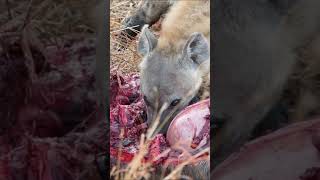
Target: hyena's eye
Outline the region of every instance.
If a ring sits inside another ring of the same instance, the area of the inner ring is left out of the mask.
[[[181,100],[182,99],[176,99],[172,101],[170,105],[173,107],[179,104]]]

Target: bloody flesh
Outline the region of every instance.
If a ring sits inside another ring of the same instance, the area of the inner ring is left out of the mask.
[[[145,120],[146,109],[140,89],[140,80],[138,74],[122,75],[115,71],[112,70],[110,80],[110,100],[110,153],[113,158],[125,163],[130,162],[133,158],[135,153],[139,152],[139,147],[140,137],[142,133],[146,133],[147,127]],[[155,165],[168,163],[173,164],[178,164],[180,152],[172,150],[165,154],[159,158],[158,156],[170,147],[167,140],[163,134],[157,134],[150,144],[148,153],[145,158],[146,161],[151,161]],[[194,119],[195,123],[198,120],[203,122],[203,119],[207,119],[205,126],[194,138],[194,142],[193,144],[197,146],[204,137],[208,138],[210,125],[208,113],[201,117],[199,115],[199,119]],[[179,127],[171,127],[171,129],[179,129]],[[115,165],[115,161],[114,163],[110,165]],[[166,136],[172,136],[170,134]]]
[[[114,93],[111,94],[110,109],[110,154],[117,158],[121,153],[120,160],[123,162],[129,162],[133,159],[134,154],[138,152],[139,143],[140,135],[146,132],[148,125],[144,122],[145,105],[142,96],[139,90],[140,86],[139,81],[139,77],[137,74],[133,74],[125,76],[112,71],[110,79],[110,92]],[[168,146],[163,135],[160,134],[151,142],[150,147],[150,152],[146,158],[151,160],[159,155]],[[163,160],[160,159],[154,162],[159,163]]]
[[[54,180],[87,179],[100,180],[99,173],[96,160],[105,154],[107,141],[106,122],[103,118],[102,113],[96,105],[96,91],[94,87],[95,47],[94,40],[65,40],[66,44],[54,45],[46,45],[43,51],[30,46],[31,50],[32,60],[26,58],[24,49],[19,40],[9,40],[2,41],[0,49],[0,89],[1,97],[0,106],[2,110],[0,114],[1,121],[0,128],[0,180]],[[96,177],[90,175],[95,173]]]

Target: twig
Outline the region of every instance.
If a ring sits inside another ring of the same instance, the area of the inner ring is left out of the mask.
[[[111,34],[122,31],[129,29],[133,31],[137,31],[132,28],[137,27],[140,25],[136,25],[134,26],[128,27],[116,30],[110,32],[110,34]],[[139,32],[138,30],[137,32]]]

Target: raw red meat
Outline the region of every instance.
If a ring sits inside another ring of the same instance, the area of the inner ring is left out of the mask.
[[[146,118],[145,105],[140,90],[140,80],[138,74],[121,75],[112,70],[110,80],[110,90],[111,94],[110,109],[110,153],[113,159],[117,159],[119,154],[117,153],[121,152],[120,160],[122,162],[129,163],[133,158],[135,153],[137,153],[139,149],[140,135],[148,130],[145,122]],[[174,150],[171,151],[159,158],[157,158],[158,156],[170,147],[164,135],[159,133],[152,141],[149,148],[149,152],[145,159],[147,161],[152,161],[154,165],[167,164],[167,163],[176,164],[179,160],[180,153]],[[203,126],[207,126],[203,130],[199,129],[194,141],[194,145],[201,142],[203,138],[209,138],[209,130],[210,126],[208,116],[209,112],[208,105],[208,99],[205,103],[201,103],[208,108],[198,117],[200,121],[206,122]],[[179,129],[179,127],[171,127],[171,129]],[[123,136],[121,139],[121,128],[123,131]],[[203,121],[205,118],[209,122]],[[115,165],[115,161],[111,166]],[[172,136],[169,132],[169,137]],[[188,117],[188,113],[183,113],[187,115]],[[193,120],[197,122],[197,119]],[[119,149],[121,146],[121,151]]]
[[[0,103],[0,117],[1,121],[0,128],[0,180],[48,180],[93,179],[100,180],[99,173],[96,164],[97,159],[106,153],[107,134],[106,127],[106,122],[102,117],[102,113],[96,105],[96,101],[94,84],[95,46],[94,42],[90,40],[66,40],[68,47],[63,45],[48,45],[43,53],[30,45],[34,67],[30,66],[30,59],[26,60],[20,40],[2,42],[0,49],[0,92],[2,96]],[[31,74],[33,67],[36,74]],[[95,173],[96,177],[90,175]]]
[[[135,154],[138,150],[140,135],[144,132],[146,132],[147,126],[144,120],[145,107],[142,96],[139,90],[139,76],[136,74],[126,75],[128,76],[121,75],[116,72],[112,71],[111,73],[110,82],[111,101],[110,102],[110,154],[115,157],[118,157],[118,153],[120,152],[119,148],[122,147],[120,160],[124,162],[130,162]],[[123,130],[123,134],[121,139],[121,130]]]
[[[168,129],[167,136],[168,141],[171,146],[175,146],[178,143],[183,148],[192,153],[193,152],[204,147],[208,147],[209,143],[210,127],[210,108],[209,110],[210,100],[208,99],[189,106],[176,116],[171,123]]]
[[[154,139],[150,145],[150,155],[148,160],[150,160],[154,163],[157,164],[164,163],[168,157],[169,154],[165,154],[159,158],[159,155],[163,152],[168,148],[168,145],[165,138],[162,134],[157,134]]]

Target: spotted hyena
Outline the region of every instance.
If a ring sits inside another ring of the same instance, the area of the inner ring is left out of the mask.
[[[209,86],[210,62],[210,2],[206,0],[194,0],[192,1],[178,1],[170,8],[163,21],[159,38],[158,38],[149,30],[148,26],[144,26],[141,32],[138,43],[138,52],[143,56],[143,60],[140,65],[141,81],[141,88],[147,108],[147,123],[152,124],[161,110],[160,123],[166,122],[161,132],[165,133],[171,120],[178,112],[189,104],[199,91],[203,85]],[[209,160],[203,160],[194,165],[187,165],[183,170],[182,174],[190,176],[196,179],[209,179]]]
[[[140,35],[138,46],[139,53],[143,56],[143,60],[140,65],[141,77],[141,88],[147,108],[148,123],[151,123],[161,108],[166,104],[161,116],[160,122],[163,122],[166,118],[170,119],[189,103],[197,93],[204,80],[208,79],[210,67],[210,45],[209,41],[210,33],[210,16],[209,1],[203,0],[196,0],[192,1],[180,1],[174,4],[168,13],[162,24],[162,28],[158,39],[145,25]],[[166,132],[166,126],[162,132]]]

